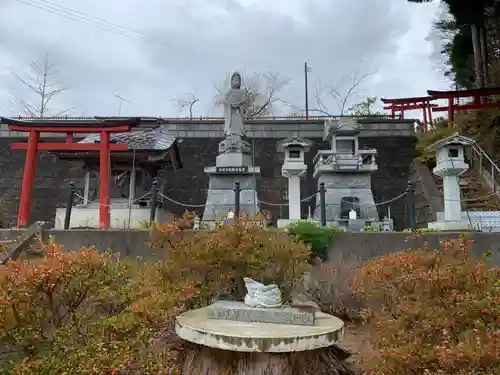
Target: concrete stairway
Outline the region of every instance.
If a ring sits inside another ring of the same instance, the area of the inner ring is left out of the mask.
[[[462,197],[462,207],[463,211],[500,211],[500,197],[496,195],[493,195],[490,187],[473,167],[459,177]],[[442,178],[433,175],[434,180],[443,198],[443,185]]]

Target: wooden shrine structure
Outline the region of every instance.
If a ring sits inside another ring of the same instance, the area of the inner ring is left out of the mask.
[[[500,88],[486,88],[484,89],[458,90],[448,91],[440,91],[428,90],[428,95],[432,97],[433,100],[447,100],[447,106],[439,106],[432,109],[433,112],[447,112],[447,118],[449,122],[454,120],[455,111],[466,110],[474,110],[494,108],[500,108],[500,102],[491,101],[491,95],[500,95]],[[465,104],[455,103],[462,98],[471,98],[473,102]]]
[[[474,89],[466,90],[457,90],[445,91],[427,90],[428,96],[403,98],[387,99],[382,98],[381,100],[384,105],[384,110],[390,110],[392,119],[398,117],[404,119],[405,115],[405,111],[423,109],[423,117],[424,131],[428,130],[429,124],[432,124],[433,119],[432,112],[447,112],[447,120],[451,122],[454,121],[456,111],[467,110],[476,110],[494,108],[500,108],[500,100],[491,100],[493,95],[500,95],[500,88],[495,88]],[[441,106],[434,102],[438,100],[443,100],[447,101],[447,105]],[[465,98],[471,98],[469,103],[460,104],[459,100]]]
[[[381,98],[382,103],[385,105],[384,110],[391,110],[391,116],[394,120],[397,117],[404,119],[405,117],[405,111],[423,109],[423,119],[424,131],[428,131],[428,125],[433,123],[432,114],[431,109],[436,107],[439,105],[431,103],[434,99],[430,96],[424,97],[412,97],[408,98],[388,99]]]
[[[26,150],[26,155],[17,225],[20,228],[28,226],[32,204],[34,184],[38,151],[99,151],[99,170],[100,174],[99,193],[100,199],[99,216],[100,228],[109,227],[110,219],[110,201],[108,192],[110,184],[110,151],[128,151],[128,144],[110,144],[110,133],[119,133],[130,132],[132,127],[136,127],[141,119],[135,118],[106,120],[46,120],[42,119],[30,121],[16,120],[8,118],[0,118],[0,123],[6,124],[11,131],[24,132],[28,133],[28,142],[16,142],[11,144],[11,150]],[[98,134],[100,140],[96,143],[87,143],[75,142],[72,137],[76,134]],[[43,133],[51,133],[66,134],[65,141],[61,142],[42,142],[39,136]]]

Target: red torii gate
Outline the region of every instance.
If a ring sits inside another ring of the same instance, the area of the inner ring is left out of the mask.
[[[381,98],[382,103],[388,105],[383,107],[385,111],[386,110],[391,110],[391,115],[394,120],[396,118],[397,112],[399,112],[400,118],[404,119],[405,115],[405,111],[412,110],[423,109],[423,115],[424,131],[428,131],[428,123],[432,123],[432,115],[431,108],[437,107],[437,104],[432,104],[431,101],[435,100],[430,96],[425,97],[413,97],[407,98],[387,99]]]
[[[466,90],[440,91],[428,90],[427,93],[433,100],[442,99],[448,99],[448,105],[446,106],[432,108],[432,112],[448,112],[448,121],[453,121],[455,111],[460,110],[470,110],[494,108],[500,108],[500,102],[486,102],[485,99],[491,95],[500,95],[500,88],[495,88],[476,89]],[[473,98],[473,103],[467,104],[455,104],[453,99],[460,98]]]
[[[110,133],[130,132],[132,126],[138,125],[140,119],[134,118],[123,120],[89,120],[85,121],[75,120],[45,120],[25,121],[6,118],[0,118],[0,123],[8,125],[9,130],[29,133],[28,142],[16,142],[11,144],[11,150],[27,150],[17,224],[19,228],[29,226],[29,221],[33,197],[33,189],[37,157],[37,151],[99,151],[100,155],[100,210],[100,228],[107,228],[110,223],[109,173],[110,159],[110,151],[124,151],[129,149],[127,144],[110,144]],[[73,134],[87,134],[96,133],[100,134],[100,142],[97,144],[73,142]],[[66,142],[40,142],[40,133],[48,133],[66,133]]]

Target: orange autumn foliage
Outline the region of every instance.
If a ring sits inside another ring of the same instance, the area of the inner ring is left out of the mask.
[[[183,296],[172,294],[166,295],[147,282],[147,272],[119,258],[118,254],[101,253],[95,249],[84,249],[67,252],[60,246],[52,242],[40,249],[45,256],[36,259],[11,261],[0,268],[0,346],[10,349],[8,375],[50,375],[58,373],[68,373],[108,375],[112,373],[120,375],[137,373],[151,375],[158,373],[157,359],[145,351],[151,338],[151,331],[159,322],[174,316],[177,306],[182,304]],[[172,362],[168,352],[161,359],[161,369]],[[131,372],[126,369],[136,366],[137,372]],[[173,375],[177,369],[172,363],[171,370]]]
[[[276,282],[287,292],[308,265],[310,252],[306,245],[295,242],[285,235],[242,223],[224,227],[212,232],[189,232],[191,217],[186,214],[183,218],[153,229],[153,240],[164,249],[168,260],[140,262],[120,258],[116,253],[101,253],[94,248],[66,251],[53,241],[41,247],[42,257],[12,261],[0,268],[0,328],[0,348],[12,349],[7,368],[9,375],[47,375],[71,373],[86,375],[171,375],[179,373],[178,360],[182,347],[182,342],[173,341],[173,323],[176,316],[187,309],[203,305],[222,294],[242,297],[241,278],[247,275],[266,282]],[[0,357],[0,371],[6,363]]]
[[[469,255],[470,242],[463,238],[459,241],[445,241],[439,249],[417,249],[388,254],[369,261],[360,269],[355,279],[356,290],[365,298],[369,306],[365,316],[372,330],[373,352],[365,356],[364,365],[371,375],[413,375],[417,374],[438,375],[500,375],[500,269],[488,267],[485,259],[472,259]]]
[[[154,246],[164,248],[166,260],[157,264],[160,278],[165,285],[176,285],[181,281],[195,287],[197,295],[191,307],[208,304],[213,300],[222,296],[237,299],[243,299],[245,292],[243,277],[251,277],[266,284],[275,283],[279,285],[286,298],[290,293],[293,286],[308,268],[311,251],[306,245],[295,241],[284,233],[275,231],[269,231],[259,226],[250,225],[243,219],[231,225],[225,225],[213,231],[188,232],[180,235],[182,229],[174,226],[164,227],[153,236]]]

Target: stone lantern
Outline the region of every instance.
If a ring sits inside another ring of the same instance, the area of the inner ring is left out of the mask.
[[[462,218],[461,195],[459,176],[469,169],[469,165],[466,163],[464,149],[474,144],[474,141],[457,133],[456,134],[440,140],[428,147],[428,151],[434,151],[436,154],[436,166],[432,172],[443,179],[444,201],[444,221],[437,221],[428,224],[429,228],[444,230],[462,230],[471,228],[469,221]]]
[[[284,162],[282,168],[282,175],[288,179],[289,220],[283,219],[278,220],[278,227],[285,227],[292,223],[301,219],[301,179],[307,174],[307,166],[305,163],[305,154],[310,148],[312,142],[308,140],[296,137],[288,138],[279,143],[278,148],[279,151],[285,154]]]

